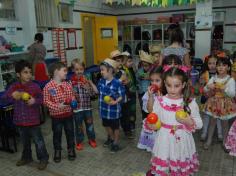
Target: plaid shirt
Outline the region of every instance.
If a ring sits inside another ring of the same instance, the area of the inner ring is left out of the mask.
[[[60,84],[57,83],[53,80],[52,80],[44,87],[43,92],[43,101],[45,105],[49,108],[49,112],[53,119],[54,118],[66,118],[71,116],[72,114],[72,110],[70,106],[62,107],[64,108],[59,107],[60,104],[65,102],[69,99],[74,99],[73,90],[72,86],[70,83],[66,82],[65,81]]]
[[[7,100],[8,101],[13,102],[14,107],[13,122],[18,126],[32,126],[39,125],[40,123],[40,108],[39,108],[42,103],[42,92],[40,88],[37,84],[30,81],[29,83],[23,84],[19,82],[13,83],[9,88],[4,94],[2,98]],[[17,100],[13,99],[12,94],[14,91],[25,92],[29,93],[31,96],[35,98],[35,104],[34,104],[30,106],[26,104],[23,100]]]
[[[120,81],[114,78],[110,83],[109,81],[106,85],[106,80],[102,78],[99,82],[98,85],[98,89],[100,93],[99,100],[99,109],[101,118],[108,119],[116,119],[120,118],[121,112],[121,104],[119,103],[115,105],[108,105],[108,104],[104,102],[104,96],[110,96],[115,100],[121,96],[124,101],[125,95],[125,90],[124,86],[120,83]]]
[[[75,96],[78,103],[78,108],[73,111],[75,112],[83,110],[88,110],[92,109],[91,98],[91,96],[95,95],[96,93],[94,92],[92,87],[90,86],[89,85],[89,89],[85,89],[82,82],[78,81],[74,81],[79,79],[74,79],[74,77],[78,77],[78,76],[74,74],[71,78],[72,83]]]

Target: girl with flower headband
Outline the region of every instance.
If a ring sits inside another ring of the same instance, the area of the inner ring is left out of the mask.
[[[228,134],[225,145],[226,148],[229,152],[229,154],[236,157],[236,120],[234,120],[234,121],[228,133]],[[236,82],[236,61],[234,61],[233,65],[232,63],[231,71],[231,75],[234,79]],[[234,96],[234,102],[236,102],[236,98]]]
[[[198,106],[195,100],[189,98],[190,96],[188,82],[188,78],[186,74],[182,70],[178,68],[173,67],[164,73],[164,84],[167,91],[166,95],[155,98],[153,108],[153,113],[157,114],[157,115],[161,121],[161,127],[156,135],[154,147],[152,152],[153,154],[151,161],[151,170],[146,174],[149,175],[191,175],[198,170],[199,162],[197,158],[197,154],[194,140],[192,134],[196,129],[200,129],[202,126],[202,120],[201,120]],[[176,118],[176,112],[180,110],[185,110],[185,118],[183,119]],[[147,124],[151,129],[156,130],[155,126]]]
[[[217,60],[216,56],[210,55],[209,55],[205,57],[204,62],[203,68],[202,72],[200,76],[200,85],[204,87],[209,81],[209,79],[216,75],[216,64]],[[206,114],[202,112],[203,122],[203,128],[201,136],[201,141],[205,141],[207,136],[207,133],[209,125],[210,118],[209,115]],[[218,140],[221,141],[223,140],[222,130],[221,123],[221,122],[218,118],[217,120],[217,124]],[[204,107],[205,104],[207,100],[208,99],[206,98],[210,96],[209,94],[205,94],[201,96],[200,107]],[[203,110],[202,108],[199,109]]]
[[[212,94],[208,99],[204,107],[204,113],[209,114],[207,115],[211,116],[209,129],[208,132],[208,136],[207,141],[204,146],[205,149],[208,149],[211,144],[215,126],[216,126],[216,120],[219,119],[221,120],[223,129],[223,147],[225,151],[228,151],[224,148],[225,144],[226,138],[228,131],[228,120],[236,116],[236,105],[232,98],[235,97],[235,83],[234,79],[230,77],[229,73],[231,64],[230,59],[226,57],[217,57],[217,61],[216,65],[217,75],[212,77],[209,81],[204,88],[204,92],[207,93],[212,93]]]

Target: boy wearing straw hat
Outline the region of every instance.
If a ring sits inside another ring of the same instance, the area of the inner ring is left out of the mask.
[[[152,67],[153,61],[152,56],[142,50],[139,53],[140,58],[141,66],[138,70],[137,73],[137,77],[138,93],[140,105],[142,108],[142,98],[146,91],[147,91],[149,84],[150,86],[149,74],[150,70]],[[147,113],[142,110],[142,116],[143,120],[145,117],[146,119]]]
[[[152,55],[153,63],[154,66],[159,66],[160,64],[160,59],[162,47],[161,45],[153,45],[149,47],[150,54]]]
[[[108,138],[106,142],[104,143],[104,147],[112,146],[111,147],[111,153],[115,153],[116,152],[120,149],[118,144],[119,140],[120,115],[121,113],[121,104],[124,99],[125,95],[125,90],[123,86],[120,81],[114,78],[115,71],[118,67],[118,63],[115,61],[111,59],[107,58],[102,62],[100,66],[102,78],[100,80],[98,84],[98,89],[100,93],[99,98],[99,108],[100,116],[102,119],[103,126],[104,126],[107,132]]]

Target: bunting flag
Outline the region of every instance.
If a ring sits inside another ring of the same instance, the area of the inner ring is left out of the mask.
[[[105,3],[111,5],[114,3],[115,3],[119,5],[124,5],[139,6],[143,6],[160,7],[169,7],[175,5],[191,5],[200,2],[209,1],[207,0],[105,0]]]

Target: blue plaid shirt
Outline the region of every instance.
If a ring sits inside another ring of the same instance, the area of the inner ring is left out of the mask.
[[[98,84],[98,89],[100,94],[99,99],[99,105],[100,117],[104,119],[116,119],[120,118],[121,112],[121,104],[119,103],[115,105],[108,105],[108,104],[104,102],[104,96],[109,96],[113,98],[115,100],[121,96],[124,101],[125,93],[125,89],[124,87],[119,80],[115,79],[115,78],[111,81],[107,83],[107,80],[101,78]]]

